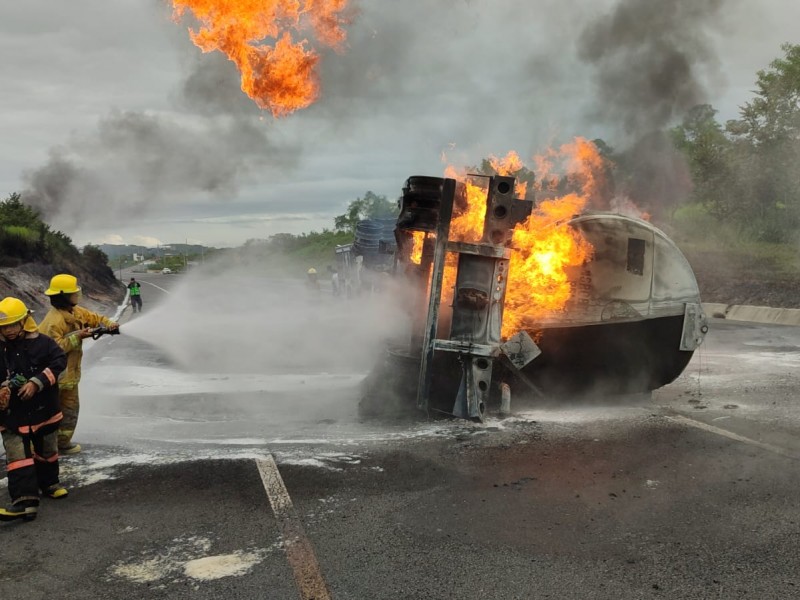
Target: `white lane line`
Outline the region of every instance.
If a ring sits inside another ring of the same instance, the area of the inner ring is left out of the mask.
[[[268,453],[266,457],[255,460],[258,469],[273,511],[280,527],[288,561],[292,569],[296,584],[302,600],[330,600],[329,593],[311,544],[306,535],[272,455]]]
[[[171,293],[170,291],[151,282],[147,281],[141,281],[138,283],[142,283],[150,285],[168,294],[172,294]]]
[[[723,429],[686,417],[678,415],[666,416],[667,419],[677,423],[693,427],[719,435],[737,441],[752,445],[776,454],[796,460],[800,460],[800,455],[796,452],[777,446],[751,439]]]

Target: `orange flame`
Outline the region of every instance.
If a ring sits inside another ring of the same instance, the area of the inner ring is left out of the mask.
[[[450,166],[445,169],[445,177],[455,179],[463,182],[466,190],[466,206],[453,208],[458,211],[451,219],[449,240],[476,243],[481,240],[483,233],[486,205],[486,188],[479,186],[464,173],[457,171],[454,167]]]
[[[295,41],[292,34],[310,30],[320,44],[339,50],[347,37],[343,27],[346,22],[342,15],[348,0],[173,0],[173,20],[178,21],[190,10],[201,26],[198,30],[189,29],[191,39],[203,52],[222,51],[241,71],[241,88],[261,108],[269,111],[277,118],[311,105],[319,97],[318,54],[306,47],[308,43],[306,39]],[[274,39],[274,46],[261,42],[266,39]]]
[[[560,198],[546,201],[538,206],[525,223],[516,227],[513,236],[514,251],[512,255],[506,292],[505,310],[503,320],[503,336],[509,336],[522,329],[526,323],[543,319],[563,309],[572,294],[572,286],[568,274],[568,268],[578,266],[591,257],[593,249],[578,231],[568,226],[567,221],[582,210],[586,203],[586,196],[578,194],[569,194]]]
[[[513,236],[513,249],[507,285],[502,335],[506,338],[527,326],[563,310],[572,293],[572,285],[569,278],[569,269],[580,265],[591,257],[593,249],[580,233],[569,226],[567,221],[581,212],[590,200],[601,191],[603,177],[607,164],[594,145],[582,137],[573,142],[534,159],[540,176],[537,187],[540,191],[555,190],[564,177],[580,191],[544,201],[538,205],[525,223],[516,226]],[[482,238],[486,206],[486,190],[474,184],[451,168],[447,168],[446,176],[465,182],[467,197],[467,208],[452,219],[450,240],[476,243]],[[505,175],[518,172],[524,165],[515,152],[511,152],[502,159],[492,157],[489,162],[498,174]],[[454,258],[446,263],[443,286],[443,297],[446,301],[452,297],[456,266]],[[524,187],[517,187],[517,197],[524,197]],[[566,172],[562,177],[554,174],[560,171]]]
[[[410,255],[410,261],[417,265],[421,264],[422,255],[424,242],[426,237],[426,232],[422,231],[412,231],[413,240],[413,244]]]

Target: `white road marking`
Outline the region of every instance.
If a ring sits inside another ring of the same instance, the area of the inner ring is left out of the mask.
[[[330,600],[330,596],[310,541],[306,535],[272,455],[268,454],[265,458],[259,458],[255,461],[271,505],[281,530],[288,561],[292,569],[296,584],[302,600]]]
[[[163,288],[151,282],[147,281],[141,281],[138,283],[145,283],[154,287],[159,290],[168,294],[172,293],[168,290]]]
[[[800,455],[796,452],[781,447],[751,439],[723,429],[680,415],[666,416],[667,419],[677,423],[693,427],[719,435],[733,440],[752,445],[776,454],[796,460],[800,460]]]

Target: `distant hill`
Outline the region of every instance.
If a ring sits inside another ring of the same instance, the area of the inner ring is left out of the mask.
[[[134,254],[140,255],[146,258],[159,258],[165,255],[200,255],[215,250],[215,248],[201,245],[180,243],[166,244],[155,248],[137,245],[124,245],[102,244],[97,247],[104,252],[112,262],[121,256],[130,258]]]
[[[144,255],[146,258],[155,256],[155,250],[144,246],[132,245],[123,245],[101,244],[97,247],[106,254],[111,261],[121,256],[132,256],[133,254]]]

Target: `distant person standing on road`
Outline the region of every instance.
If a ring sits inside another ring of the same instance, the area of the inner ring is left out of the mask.
[[[142,304],[140,289],[140,284],[134,279],[136,278],[131,277],[130,282],[127,286],[129,291],[131,305],[132,307],[133,313],[141,312]]]
[[[333,296],[339,296],[340,294],[339,275],[337,270],[330,265],[328,265],[327,269],[329,273],[331,279],[331,283]]]
[[[79,406],[78,385],[81,377],[82,347],[83,340],[92,336],[92,328],[103,325],[114,331],[118,330],[119,324],[104,316],[77,305],[81,297],[81,289],[78,285],[77,278],[68,274],[58,274],[51,279],[49,288],[44,293],[49,296],[52,307],[39,326],[39,331],[52,338],[67,355],[67,366],[58,381],[60,407],[64,416],[58,432],[58,445],[60,454],[74,454],[81,451],[80,445],[71,441],[78,422]]]
[[[0,402],[0,428],[6,453],[6,469],[11,506],[0,508],[0,520],[7,521],[21,519],[28,521],[36,518],[39,506],[40,492],[54,499],[66,497],[69,493],[59,482],[57,432],[62,415],[59,409],[57,378],[66,366],[66,355],[52,339],[38,332],[36,324],[24,303],[16,298],[8,297],[0,301]]]

